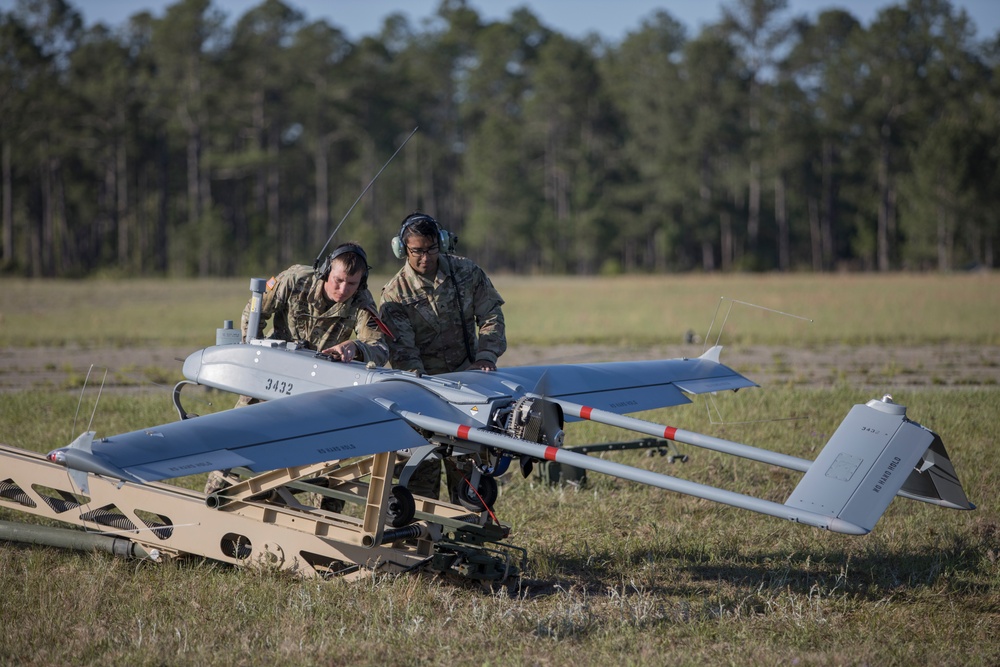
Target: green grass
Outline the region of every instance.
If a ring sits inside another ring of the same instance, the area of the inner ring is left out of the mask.
[[[591,473],[585,489],[550,487],[536,475],[504,484],[498,507],[500,519],[513,526],[511,541],[529,551],[529,566],[520,584],[482,590],[431,577],[375,577],[359,582],[297,580],[278,573],[237,570],[204,561],[153,564],[37,547],[7,546],[0,549],[0,595],[4,601],[0,664],[234,664],[273,662],[297,664],[770,664],[991,665],[1000,661],[999,516],[991,501],[1000,480],[994,461],[996,415],[1000,413],[1000,391],[981,389],[950,389],[897,394],[911,418],[942,434],[970,498],[981,507],[973,512],[952,511],[897,499],[871,535],[859,538],[837,535]],[[740,421],[748,410],[769,421],[749,424],[711,424],[705,402],[648,414],[648,418],[813,459],[850,405],[872,397],[847,386],[823,391],[784,387],[722,396],[715,405],[728,421]],[[798,474],[681,445],[692,458],[686,465],[638,452],[606,454],[614,460],[779,501],[791,492]],[[40,452],[65,442],[78,399],[64,394],[24,393],[0,404],[6,442]],[[150,394],[103,397],[98,427],[113,432],[173,418],[167,397]],[[589,423],[569,425],[569,445],[631,438],[631,434]],[[196,489],[204,480],[192,477],[178,481]],[[12,511],[0,508],[0,519],[17,519]],[[46,420],[26,413],[44,409]]]
[[[373,577],[358,582],[298,580],[279,573],[240,570],[205,561],[152,563],[31,546],[0,544],[0,664],[549,665],[731,664],[736,665],[1000,665],[1000,516],[993,501],[1000,482],[995,452],[1000,393],[996,387],[928,386],[893,393],[910,418],[941,434],[969,497],[980,509],[962,513],[898,498],[868,537],[837,535],[592,473],[585,489],[550,487],[537,476],[511,476],[497,505],[500,520],[512,526],[511,542],[528,550],[530,562],[521,582],[488,590],[427,576]],[[775,276],[626,278],[601,280],[499,278],[512,341],[545,344],[576,342],[641,345],[645,339],[670,342],[690,327],[703,335],[721,294],[814,318],[812,326],[749,310],[727,326],[740,341],[813,345],[836,342],[1000,344],[996,275],[943,276]],[[244,281],[34,283],[8,280],[0,300],[0,344],[205,345],[223,318],[237,319],[246,294]],[[830,388],[777,387],[749,390],[646,415],[656,421],[813,459],[851,405],[878,397],[842,382]],[[0,441],[41,452],[67,443],[91,418],[93,390],[86,396],[74,427],[79,398],[76,391],[31,391],[0,396]],[[791,493],[799,474],[681,445],[691,459],[686,465],[638,452],[605,454],[614,460],[777,501]],[[167,390],[105,393],[94,426],[101,435],[175,420]],[[567,445],[633,438],[633,434],[587,423],[569,425]],[[201,413],[230,407],[232,396],[206,391],[185,404]],[[21,520],[6,501],[0,501],[0,519]],[[190,477],[176,483],[198,489],[204,478]]]
[[[723,343],[809,345],[874,343],[890,345],[948,342],[1000,345],[1000,273],[940,274],[844,275],[627,276],[612,278],[521,277],[497,276],[493,280],[507,303],[504,308],[510,344],[594,343],[615,346],[642,346],[679,343],[687,330],[704,337],[718,313],[712,340],[729,312]],[[197,347],[212,344],[224,318],[238,321],[249,295],[247,280],[131,280],[37,281],[6,278],[0,296],[0,346],[65,345],[99,346],[164,345]],[[376,300],[385,277],[373,277],[370,281]],[[770,311],[782,311],[813,322],[784,316]],[[743,301],[762,308],[734,303]]]
[[[41,345],[58,346],[73,344],[85,347],[111,347],[168,345],[200,347],[215,343],[215,331],[226,318],[234,321],[237,327],[244,306],[249,298],[248,281],[216,280],[165,281],[148,279],[120,280],[43,281],[6,278],[0,301],[0,346],[16,347]]]
[[[897,345],[948,341],[1000,345],[1000,273],[940,275],[915,274],[853,275],[624,276],[619,278],[500,278],[495,281],[507,303],[505,310],[511,340],[544,344],[567,342],[637,345],[679,342],[688,330],[705,337],[715,315],[719,313],[710,340],[714,340],[728,312],[723,343],[808,345],[876,343]],[[798,316],[788,318],[772,311]]]

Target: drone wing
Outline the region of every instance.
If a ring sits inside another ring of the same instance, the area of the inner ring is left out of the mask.
[[[412,384],[384,382],[378,384],[313,392],[189,419],[93,441],[90,453],[65,448],[61,451],[71,467],[107,474],[126,480],[148,482],[240,466],[258,472],[280,468],[367,455],[427,444],[426,440],[404,420],[371,399],[378,397],[403,402],[415,410],[452,421],[464,421],[465,417],[432,393]]]
[[[132,482],[147,482],[242,466],[256,472],[422,446],[427,440],[415,429],[416,422],[401,417],[399,410],[470,428],[483,425],[472,416],[482,408],[465,402],[488,401],[490,396],[515,398],[535,390],[557,399],[586,402],[593,407],[620,414],[691,402],[682,392],[699,393],[755,386],[751,381],[718,362],[718,347],[698,358],[510,368],[496,373],[464,372],[423,379],[391,371],[380,382],[315,390],[254,405],[95,440],[88,449],[78,442],[49,454],[72,469],[108,475]],[[290,358],[286,351],[256,351],[279,362]],[[465,391],[479,386],[486,394]]]
[[[568,400],[618,414],[623,414],[684,404],[692,402],[684,393],[697,394],[759,386],[718,361],[721,347],[716,346],[697,358],[562,365],[532,366],[505,368],[488,375],[510,384],[520,385],[528,391],[534,391],[548,398]],[[444,376],[457,378],[470,384],[483,377],[481,372],[465,372]],[[532,390],[543,382],[545,390]],[[567,414],[567,419],[576,420],[573,416]]]

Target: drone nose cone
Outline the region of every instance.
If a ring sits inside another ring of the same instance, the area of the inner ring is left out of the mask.
[[[202,358],[205,350],[198,350],[187,357],[183,365],[182,372],[185,378],[193,382],[197,382],[202,365]]]

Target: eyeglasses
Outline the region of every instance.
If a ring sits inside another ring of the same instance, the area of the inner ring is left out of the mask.
[[[419,257],[426,255],[434,255],[438,254],[439,250],[439,245],[433,245],[427,248],[415,248],[407,246],[406,247],[407,252],[411,255]]]

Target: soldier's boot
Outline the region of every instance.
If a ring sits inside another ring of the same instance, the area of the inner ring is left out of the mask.
[[[337,513],[342,513],[346,502],[340,499],[323,496],[320,505],[320,509],[326,511]]]

